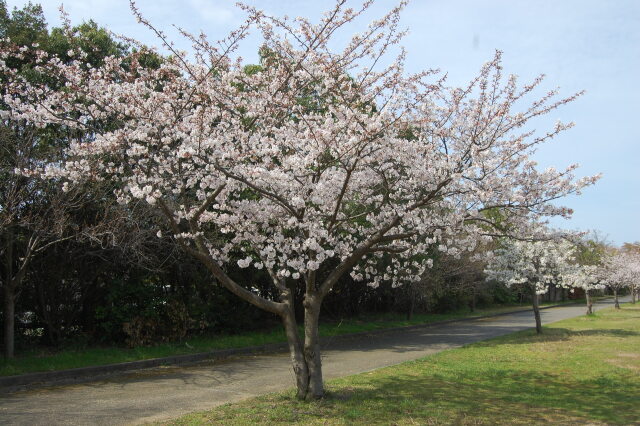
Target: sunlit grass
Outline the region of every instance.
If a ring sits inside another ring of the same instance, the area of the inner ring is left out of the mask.
[[[605,310],[590,316],[566,320],[546,326],[542,335],[536,335],[534,331],[525,331],[437,354],[420,360],[327,382],[328,396],[321,401],[301,402],[294,398],[293,391],[268,395],[239,403],[222,406],[210,411],[188,415],[177,420],[175,424],[341,424],[634,424],[640,423],[640,306],[623,305],[622,311]]]

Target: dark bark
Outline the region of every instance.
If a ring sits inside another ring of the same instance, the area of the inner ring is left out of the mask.
[[[470,312],[475,312],[476,308],[476,287],[475,282],[474,285],[472,287],[470,307]]]
[[[4,348],[4,354],[5,358],[9,359],[14,357],[15,311],[15,301],[16,297],[15,292],[15,288],[9,284],[5,284],[3,287],[4,309],[3,313],[4,315],[4,342],[3,340]]]
[[[9,226],[6,233],[6,248],[4,269],[3,290],[3,327],[4,337],[3,341],[4,347],[4,354],[5,358],[9,359],[14,357],[15,333],[15,303],[16,299],[13,263],[14,262],[13,255],[14,246],[13,229]]]
[[[40,307],[40,316],[43,320],[45,325],[45,336],[48,343],[53,346],[58,345],[61,339],[61,332],[59,322],[54,319],[57,315],[53,312],[57,303],[54,299],[45,295],[45,283],[39,282],[36,287],[38,300]]]
[[[540,313],[539,304],[539,296],[536,291],[536,287],[534,286],[533,285],[532,294],[533,308],[536,326],[536,330],[537,334],[541,334],[542,333],[542,329]]]
[[[6,254],[5,252],[4,276],[1,280],[3,284],[4,312],[4,352],[5,358],[13,358],[15,346],[15,305],[18,295],[20,287],[25,278],[27,269],[34,253],[34,250],[40,238],[32,234],[27,245],[26,250],[17,268],[14,268],[14,233],[10,226],[5,235],[6,242],[5,245]]]
[[[283,295],[284,302],[286,306],[285,310],[282,316],[283,323],[286,335],[293,369],[296,380],[297,392],[297,398],[302,399],[306,398],[309,385],[309,373],[305,359],[302,345],[298,331],[295,317],[294,300],[292,292],[288,292]]]
[[[591,296],[590,298],[589,290],[585,290],[586,301],[587,305],[587,310],[586,314],[589,315],[593,314],[593,304]]]
[[[305,311],[304,326],[305,333],[304,346],[304,355],[309,374],[309,386],[307,394],[307,399],[318,399],[324,397],[324,390],[318,328],[319,317],[321,301],[315,297],[307,295],[304,302]]]
[[[413,285],[412,283],[408,283],[408,308],[406,317],[407,321],[410,321],[413,317],[415,306],[415,291],[413,291]]]
[[[614,305],[615,309],[620,309],[620,307],[619,302],[617,289],[615,289],[613,290],[614,294]]]

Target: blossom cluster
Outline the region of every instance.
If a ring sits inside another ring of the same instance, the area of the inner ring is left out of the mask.
[[[627,287],[634,288],[640,285],[640,254],[633,252],[626,252],[620,251],[608,255],[604,260],[597,272],[600,282],[601,282],[617,290]]]
[[[543,294],[547,292],[551,284],[559,287],[572,289],[579,288],[586,291],[604,288],[598,277],[598,267],[591,265],[581,265],[576,261],[576,246],[567,239],[551,235],[547,239],[535,241],[504,241],[499,249],[495,250],[485,270],[488,279],[498,280],[508,286],[525,284],[534,287],[537,294]]]
[[[34,69],[61,82],[62,88],[24,81],[8,64],[17,51],[4,48],[0,54],[0,70],[7,75],[6,110],[0,113],[3,120],[24,120],[37,126],[62,125],[80,136],[69,146],[64,163],[49,164],[31,172],[73,183],[89,179],[113,181],[120,203],[147,202],[166,215],[166,227],[158,235],[170,235],[184,248],[206,254],[220,266],[233,262],[242,268],[266,268],[275,282],[310,277],[325,266],[329,270],[353,270],[352,277],[372,282],[418,280],[432,261],[421,255],[433,247],[454,256],[498,235],[531,236],[530,223],[552,216],[569,216],[572,212],[551,202],[593,184],[599,177],[574,178],[575,164],[561,170],[540,170],[530,156],[537,147],[572,126],[565,123],[539,135],[523,129],[528,121],[574,100],[579,94],[560,99],[553,91],[517,111],[542,80],[520,86],[515,76],[502,76],[501,53],[482,67],[477,77],[463,88],[450,87],[432,70],[410,75],[404,71],[404,52],[384,68],[380,59],[395,49],[403,33],[398,30],[399,6],[348,41],[342,50],[332,50],[334,32],[352,21],[360,13],[339,4],[316,25],[303,18],[292,21],[269,16],[247,7],[248,22],[219,44],[184,33],[194,42],[192,55],[177,51],[153,68],[141,59],[150,52],[141,49],[124,57],[108,57],[100,67],[87,67],[80,58],[65,62],[39,51]],[[560,246],[550,255],[542,242],[524,246],[514,242],[509,261],[518,262],[504,277],[509,284],[533,279],[542,284],[552,279],[552,272],[542,272],[526,260],[535,257],[545,268],[565,256]],[[263,36],[261,65],[249,70],[232,53],[251,27]],[[490,211],[499,211],[508,231],[492,222]],[[378,267],[383,256],[392,256],[382,272]]]

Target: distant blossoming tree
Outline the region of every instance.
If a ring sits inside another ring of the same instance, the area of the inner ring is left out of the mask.
[[[586,314],[590,316],[593,312],[593,301],[591,297],[591,291],[604,289],[605,285],[601,283],[598,274],[598,267],[594,265],[586,265],[574,264],[568,267],[564,275],[563,282],[565,287],[569,287],[573,289],[577,288],[583,290],[585,294],[587,309]]]
[[[427,270],[430,260],[420,255],[433,245],[452,255],[474,248],[480,241],[507,234],[527,235],[529,221],[557,215],[570,216],[571,210],[550,203],[597,181],[597,177],[574,179],[574,168],[537,170],[530,153],[571,125],[559,124],[548,133],[536,134],[524,127],[531,119],[546,114],[578,96],[558,99],[552,90],[518,112],[513,105],[525,103],[542,78],[521,87],[514,76],[504,77],[498,53],[465,88],[449,88],[430,71],[408,76],[403,67],[405,53],[396,47],[404,32],[397,30],[403,3],[350,39],[341,51],[335,49],[335,34],[367,10],[373,1],[365,1],[357,10],[345,7],[346,0],[341,0],[317,22],[271,17],[247,6],[248,21],[219,44],[185,33],[194,45],[190,55],[177,50],[132,7],[139,20],[155,31],[173,53],[157,67],[143,66],[144,49],[122,58],[107,58],[102,66],[91,68],[61,61],[42,53],[38,67],[64,80],[67,90],[55,91],[14,78],[10,83],[3,120],[26,120],[42,127],[52,123],[80,131],[83,136],[70,147],[65,162],[47,165],[33,172],[72,184],[87,179],[110,180],[122,204],[147,202],[164,215],[166,226],[157,233],[169,233],[177,245],[204,264],[218,283],[249,303],[282,317],[300,398],[324,395],[317,324],[323,299],[346,272],[375,286],[382,280],[418,280]],[[260,293],[248,283],[234,282],[225,269],[231,261],[243,268],[267,269],[275,298]],[[246,67],[232,55],[240,40],[255,26],[263,35],[261,66]],[[298,336],[293,294],[299,286],[304,292],[304,337]],[[498,208],[511,225],[508,229],[493,221],[487,212]],[[392,258],[390,267],[378,274],[378,258],[383,255]],[[400,52],[396,60],[383,68],[384,58],[395,50]],[[6,52],[1,63],[3,72],[12,75]],[[94,124],[106,119],[117,124],[106,130]]]
[[[620,309],[618,295],[620,290],[626,288],[630,289],[635,298],[635,290],[640,282],[640,255],[633,252],[616,252],[606,257],[598,273],[601,282],[605,283],[613,290],[616,309]]]
[[[583,279],[583,275],[574,268],[572,264],[574,260],[573,244],[563,239],[549,237],[549,239],[534,241],[506,240],[492,255],[485,270],[488,279],[501,282],[510,287],[518,284],[528,289],[531,294],[537,334],[541,333],[542,329],[539,306],[539,295],[546,293],[552,284],[564,287],[572,280]]]
[[[636,302],[640,296],[640,244],[636,242],[637,243],[624,243],[621,249],[621,252],[627,254],[630,260],[629,265],[633,271],[632,273],[635,278],[631,280],[630,289],[631,289],[632,303],[636,304]]]

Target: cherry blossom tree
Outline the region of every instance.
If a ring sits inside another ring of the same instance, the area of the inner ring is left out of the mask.
[[[590,292],[594,290],[601,290],[605,288],[605,285],[601,283],[597,271],[598,271],[598,267],[594,265],[587,265],[573,264],[573,265],[568,266],[563,278],[563,283],[564,287],[568,287],[573,289],[578,288],[583,290],[585,294],[587,309],[586,314],[589,315],[593,314],[593,301]]]
[[[539,295],[544,294],[548,291],[551,284],[564,287],[571,280],[576,280],[585,278],[582,274],[570,265],[574,259],[573,246],[568,240],[552,236],[548,239],[536,241],[505,240],[501,247],[495,250],[488,263],[485,272],[488,280],[496,280],[503,283],[508,287],[519,285],[529,289],[531,294],[537,334],[541,334],[542,328],[539,307]]]
[[[631,289],[632,303],[636,304],[636,301],[640,295],[640,243],[626,243],[622,245],[621,251],[629,255],[630,262],[629,267],[631,267],[633,276],[636,278],[632,280],[630,287]]]
[[[614,294],[615,308],[620,310],[618,295],[619,291],[625,288],[630,288],[633,293],[640,280],[640,257],[637,253],[629,252],[622,252],[618,251],[605,258],[599,272],[600,280],[612,289]]]
[[[592,303],[592,292],[599,290],[604,290],[605,286],[600,280],[598,271],[602,263],[603,258],[608,249],[608,245],[602,236],[597,232],[593,231],[577,240],[575,250],[576,266],[583,268],[576,270],[579,275],[569,279],[569,284],[574,288],[579,288],[584,291],[587,305],[587,314],[593,314]]]
[[[156,67],[143,66],[144,47],[123,58],[107,58],[101,67],[85,67],[80,61],[65,63],[42,52],[38,67],[64,81],[67,90],[59,91],[23,81],[7,63],[9,52],[3,53],[2,71],[12,77],[5,101],[11,108],[2,115],[6,120],[26,120],[38,126],[53,124],[79,130],[82,136],[68,149],[66,162],[45,165],[25,173],[61,180],[69,187],[86,179],[111,181],[122,204],[146,202],[157,208],[167,224],[157,234],[170,234],[177,245],[203,263],[217,282],[247,302],[283,318],[300,399],[324,395],[318,329],[321,302],[344,273],[376,285],[383,280],[397,282],[418,280],[428,269],[431,260],[421,255],[434,246],[452,257],[498,235],[531,236],[530,222],[552,216],[569,216],[572,211],[551,202],[594,183],[598,177],[574,178],[574,168],[539,170],[530,157],[535,149],[571,126],[559,123],[550,132],[534,133],[526,123],[575,99],[579,94],[560,99],[554,90],[527,104],[543,77],[521,86],[515,76],[503,76],[500,53],[482,67],[477,77],[462,88],[451,87],[432,70],[410,75],[404,69],[405,52],[398,46],[404,32],[398,28],[403,2],[337,49],[338,33],[370,7],[372,0],[351,9],[341,0],[315,23],[303,18],[277,18],[243,5],[248,21],[220,42],[182,32],[194,45],[190,54],[176,50],[164,34],[147,22],[132,3],[132,10],[140,22],[155,31],[171,54]],[[267,270],[276,299],[260,294],[251,283],[236,283],[225,270],[232,261],[241,267]],[[261,65],[247,67],[233,53],[250,29],[257,29],[263,37]],[[293,293],[300,286],[304,292],[304,336],[298,335]],[[510,227],[495,222],[487,212],[499,209]],[[390,256],[390,264],[383,272],[376,269],[381,256]],[[95,125],[106,119],[118,124],[109,129]]]

